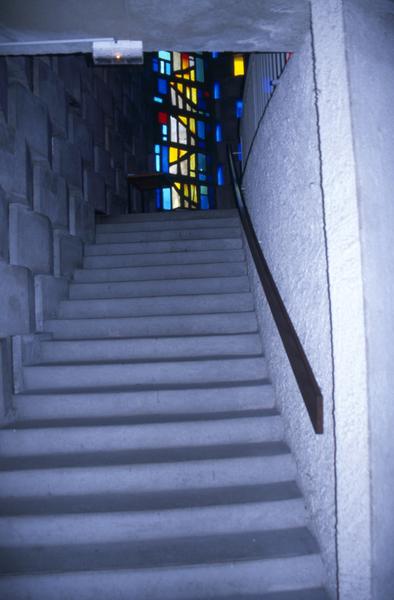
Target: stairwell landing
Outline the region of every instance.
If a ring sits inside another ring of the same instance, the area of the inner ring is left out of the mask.
[[[97,225],[96,244],[86,245],[83,268],[75,272],[68,299],[60,303],[57,318],[46,321],[34,360],[24,360],[20,393],[14,394],[15,420],[0,431],[0,560],[1,566],[0,597],[9,600],[109,600],[325,600],[324,574],[317,544],[308,527],[303,498],[296,484],[296,465],[284,440],[282,419],[276,411],[251,293],[240,221],[235,210],[217,210],[106,217]]]

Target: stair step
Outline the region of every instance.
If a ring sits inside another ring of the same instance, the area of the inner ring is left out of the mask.
[[[174,295],[178,294],[183,295],[191,294],[196,295],[208,293],[227,293],[246,292],[250,290],[249,277],[245,276],[169,279],[161,279],[145,281],[128,281],[112,282],[90,283],[72,283],[70,286],[70,299],[97,298],[111,298],[151,296],[164,296],[168,295],[168,289]]]
[[[129,242],[158,242],[169,241],[192,240],[203,240],[212,239],[216,240],[225,239],[241,238],[241,229],[239,224],[234,227],[218,227],[214,228],[206,227],[202,227],[186,229],[170,229],[168,230],[162,229],[155,231],[135,231],[103,233],[99,232],[96,233],[96,244],[101,244]]]
[[[44,341],[40,343],[40,363],[66,363],[78,361],[92,361],[145,359],[198,357],[219,356],[262,355],[262,346],[260,336],[256,334],[240,334],[236,335],[175,337],[88,340]]]
[[[245,261],[244,262],[230,263],[179,265],[144,266],[140,267],[125,267],[75,270],[73,280],[76,282],[96,282],[119,281],[136,281],[185,278],[228,277],[247,275],[247,265]]]
[[[126,387],[145,386],[164,386],[192,384],[210,384],[219,382],[254,381],[259,381],[267,376],[267,369],[264,357],[254,357],[228,358],[194,359],[137,362],[91,363],[78,363],[63,365],[39,365],[23,367],[23,375],[25,390],[87,390],[99,387],[103,389],[121,389]]]
[[[280,441],[284,435],[280,417],[274,414],[268,415],[263,413],[262,415],[248,416],[237,415],[232,417],[211,419],[206,414],[205,419],[195,420],[154,422],[142,423],[94,424],[72,425],[59,424],[55,426],[39,427],[13,428],[1,429],[0,452],[2,458],[29,455],[37,456],[49,453],[54,454],[89,452],[106,452],[171,447],[175,441],[178,446],[218,445],[228,443],[256,443],[266,441]]]
[[[198,251],[180,252],[153,253],[147,254],[116,254],[89,256],[84,256],[84,268],[89,268],[93,269],[98,268],[152,266],[165,265],[202,264],[210,264],[231,262],[229,263],[241,262],[245,260],[245,254],[243,249],[237,250],[217,250],[213,251],[209,250]]]
[[[128,254],[138,254],[182,252],[188,252],[213,250],[219,250],[221,251],[239,249],[243,248],[243,241],[241,237],[229,239],[225,238],[221,239],[199,239],[147,242],[143,242],[87,244],[85,246],[85,256],[107,255]]]
[[[172,295],[151,297],[123,298],[64,300],[59,303],[58,318],[88,318],[111,317],[126,317],[133,316],[138,317],[163,315],[220,313],[224,314],[230,312],[251,312],[254,308],[254,299],[250,292],[244,293],[210,294],[188,295]],[[171,294],[171,288],[167,291]]]
[[[267,504],[302,500],[302,496],[297,485],[294,481],[282,481],[284,482],[239,486],[177,490],[164,490],[157,493],[153,492],[130,494],[114,494],[109,491],[102,495],[77,495],[39,497],[28,496],[17,498],[0,498],[0,515],[9,517],[69,515],[121,513],[159,512],[169,510],[265,503]]]
[[[35,575],[31,573],[16,577],[12,575],[3,577],[0,581],[0,596],[14,600],[54,600],[69,600],[74,597],[80,600],[123,600],[127,599],[144,600],[225,600],[231,595],[231,600],[248,600],[247,594],[259,594],[253,598],[261,600],[326,600],[328,596],[320,595],[290,596],[287,590],[283,596],[280,590],[296,589],[303,593],[305,588],[315,588],[322,585],[324,576],[320,558],[316,553],[301,556],[266,558],[257,556],[248,559],[245,553],[237,552],[239,545],[228,539],[224,542],[234,550],[234,555],[226,561],[219,556],[210,563],[152,568],[133,569],[123,568],[119,570],[111,569],[106,565],[102,570],[98,570],[79,554],[74,558],[80,561],[79,565],[86,565],[86,570],[66,571],[60,568],[54,574],[43,568],[45,564],[52,565],[48,552],[37,555],[36,564],[43,572]],[[116,559],[116,555],[129,556],[129,549],[124,547],[115,555],[110,547],[105,549],[107,555]],[[34,550],[25,557],[19,557],[21,562],[35,556]],[[62,562],[62,554],[55,556],[55,564]],[[185,552],[185,548],[176,546],[179,553]],[[209,541],[212,547],[216,542],[214,536]],[[277,594],[268,593],[273,589],[279,590]],[[166,548],[160,547],[161,552],[165,552]],[[144,554],[140,546],[139,553]],[[73,548],[68,551],[73,554]]]
[[[226,218],[238,218],[239,214],[237,209],[216,209],[208,211],[198,210],[178,209],[174,211],[168,211],[149,213],[134,213],[109,216],[101,215],[97,215],[97,224],[105,223],[149,223],[158,221],[161,222],[169,222],[189,220],[199,220],[203,219],[209,221],[212,219]]]
[[[130,390],[106,392],[99,390],[89,393],[78,392],[62,394],[58,393],[36,394],[18,394],[13,397],[13,405],[20,420],[67,419],[81,419],[140,416],[145,418],[149,415],[154,417],[166,414],[197,414],[207,412],[213,413],[223,411],[228,411],[262,409],[271,409],[274,405],[272,386],[267,382],[263,384],[233,385],[220,387],[214,386],[203,388],[186,387],[179,389],[157,389],[134,391]]]
[[[30,497],[107,494],[109,490],[114,494],[153,492],[157,493],[164,490],[178,490],[277,483],[293,480],[296,474],[294,461],[286,445],[282,442],[259,443],[149,449],[139,450],[51,454],[32,456],[0,457],[0,499],[25,497],[27,489]]]
[[[63,571],[73,571],[119,569],[145,569],[217,563],[258,559],[262,560],[315,554],[318,550],[316,543],[306,527],[298,527],[282,530],[276,530],[218,534],[136,541],[114,542],[105,545],[89,544],[72,544],[72,547],[62,546],[15,548],[9,547],[0,549],[2,573],[33,572],[41,572],[45,564],[49,566],[44,570]]]
[[[135,317],[89,319],[50,319],[45,322],[45,332],[52,332],[57,339],[99,339],[105,337],[115,338],[153,336],[205,335],[248,333],[256,333],[258,329],[257,319],[254,312],[237,313],[164,316]]]
[[[306,525],[306,513],[304,503],[301,497],[279,500],[268,500],[255,493],[249,497],[248,490],[235,502],[221,498],[215,503],[218,493],[214,489],[203,497],[207,503],[201,505],[197,501],[190,505],[177,506],[177,497],[172,494],[175,505],[149,509],[129,510],[124,499],[122,510],[116,510],[109,504],[103,505],[102,497],[93,497],[93,503],[106,510],[93,511],[85,500],[82,505],[86,508],[83,512],[72,512],[63,498],[50,504],[56,513],[27,514],[0,516],[0,539],[5,540],[8,548],[36,545],[97,544],[155,539],[160,539],[185,535],[194,536],[213,534],[220,534],[258,530],[282,530],[287,528],[302,527]],[[226,489],[220,489],[222,493],[226,494]],[[182,491],[177,494],[182,499]],[[81,505],[81,498],[77,504]]]
[[[152,220],[136,222],[126,221],[115,223],[110,223],[106,222],[97,224],[96,229],[97,233],[124,232],[134,232],[157,231],[183,230],[196,229],[200,228],[205,229],[211,228],[215,229],[228,228],[235,228],[240,227],[240,220],[238,216],[232,216],[225,218],[226,217],[217,218],[203,219],[195,218],[191,219],[156,221]]]

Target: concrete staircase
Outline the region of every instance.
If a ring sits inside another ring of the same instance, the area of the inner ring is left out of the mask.
[[[294,461],[283,439],[282,422],[275,409],[250,289],[239,219],[234,211],[225,211],[140,215],[106,218],[97,227],[96,244],[85,247],[84,268],[75,272],[69,299],[61,302],[57,318],[46,321],[45,330],[52,335],[40,342],[36,360],[23,365],[23,391],[14,397],[17,420],[0,432],[0,561],[1,565],[0,598],[50,600],[208,600],[322,600],[324,576],[316,542],[307,528],[304,502],[297,487]]]

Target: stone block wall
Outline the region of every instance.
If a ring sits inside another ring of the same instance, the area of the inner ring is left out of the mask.
[[[2,298],[0,316],[0,422],[11,412],[10,392],[11,368],[11,337],[41,332],[45,318],[55,315],[57,302],[67,295],[68,283],[74,269],[82,264],[83,243],[94,240],[95,213],[105,214],[126,212],[128,207],[127,171],[146,171],[145,115],[142,68],[95,67],[86,56],[63,56],[58,57],[0,57],[0,289]]]

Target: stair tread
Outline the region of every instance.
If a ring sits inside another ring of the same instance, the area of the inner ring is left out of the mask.
[[[0,512],[1,516],[78,514],[89,513],[132,512],[166,510],[199,507],[219,506],[260,502],[279,502],[285,500],[302,499],[301,492],[294,481],[238,486],[231,486],[212,488],[202,488],[178,490],[163,490],[159,492],[97,494],[56,496],[50,496],[37,498],[28,496],[19,498],[0,498]]]
[[[35,546],[23,548],[0,548],[0,570],[4,573],[55,571],[76,571],[118,569],[145,569],[171,567],[190,565],[209,564],[269,559],[309,555],[318,553],[317,545],[312,535],[306,527],[299,527],[286,530],[258,531],[243,533],[222,534],[151,540],[146,540],[137,542],[62,546]]]
[[[206,413],[196,413],[152,414],[123,417],[102,417],[90,418],[34,420],[18,420],[8,423],[0,428],[0,432],[3,430],[20,430],[38,428],[86,427],[94,427],[138,425],[161,423],[170,423],[199,422],[232,419],[240,419],[256,417],[268,417],[279,416],[277,410],[273,408],[255,409],[232,411],[218,411]]]
[[[190,447],[183,447],[139,449],[105,452],[101,451],[66,454],[37,455],[9,457],[0,457],[0,471],[17,471],[43,469],[81,468],[172,463],[219,460],[238,458],[260,457],[268,457],[284,455],[289,455],[289,450],[285,442],[264,442],[262,443],[254,443],[209,445]]]

